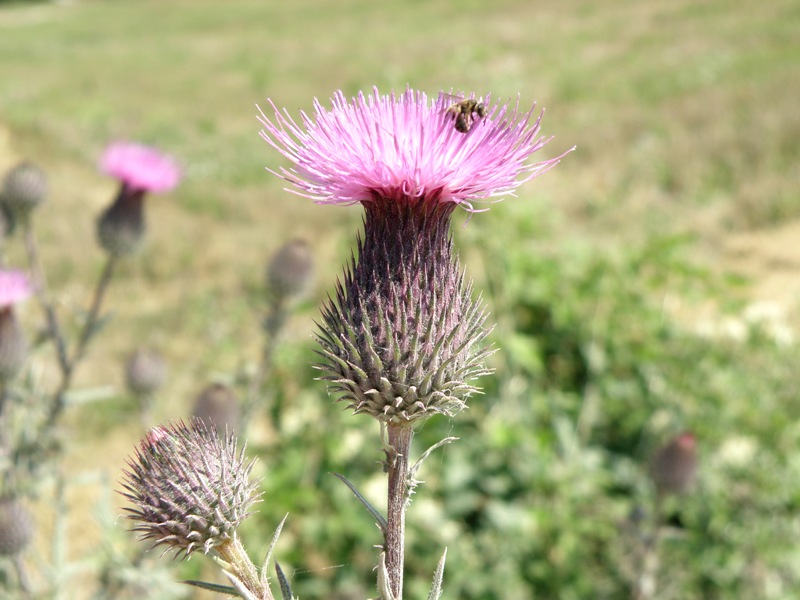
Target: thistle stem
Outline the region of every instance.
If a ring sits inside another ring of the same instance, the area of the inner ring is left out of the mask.
[[[260,578],[257,570],[247,554],[238,536],[234,536],[234,539],[230,542],[214,548],[220,558],[230,565],[232,573],[239,579],[246,589],[254,595],[259,600],[274,600],[273,596],[269,588],[266,584],[266,579]]]
[[[385,536],[386,568],[389,576],[389,585],[394,600],[402,599],[403,584],[405,517],[407,504],[409,453],[414,430],[408,425],[398,425],[390,422],[387,426],[388,440],[387,468],[388,472],[387,524]]]
[[[659,492],[656,499],[652,517],[652,522],[641,551],[639,572],[634,585],[633,600],[650,600],[656,597],[657,589],[657,576],[659,568],[659,550],[663,529],[662,511],[663,497]]]
[[[106,263],[96,286],[92,302],[84,325],[79,337],[74,351],[71,356],[67,356],[61,363],[62,367],[62,376],[60,385],[54,395],[53,402],[46,423],[48,428],[54,425],[64,408],[66,401],[66,392],[70,388],[76,366],[84,356],[87,346],[96,328],[105,292],[112,278],[117,261],[116,256],[110,255]]]

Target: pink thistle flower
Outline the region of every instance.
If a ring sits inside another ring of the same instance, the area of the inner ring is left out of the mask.
[[[181,176],[180,170],[172,158],[150,147],[136,143],[126,142],[114,142],[108,146],[103,155],[100,166],[102,171],[118,179],[133,190],[157,193],[167,191],[175,187],[179,181]]]
[[[14,270],[0,270],[0,309],[9,307],[19,303],[31,296],[33,292],[33,288],[29,279],[23,272]]]
[[[302,111],[300,124],[269,101],[275,117],[269,118],[260,108],[261,136],[295,165],[276,174],[296,186],[294,191],[319,203],[344,205],[369,202],[375,199],[427,199],[439,203],[452,202],[474,212],[473,203],[512,194],[518,186],[555,166],[571,149],[557,157],[530,165],[528,158],[553,138],[538,138],[542,113],[532,122],[534,107],[528,112],[519,112],[519,103],[493,103],[487,98],[485,116],[477,118],[466,134],[456,130],[452,113],[447,112],[455,101],[447,93],[430,102],[424,93],[410,89],[399,95],[382,96],[375,88],[371,97],[361,93],[349,103],[341,91],[334,94],[331,110],[326,109],[315,99],[313,117]]]

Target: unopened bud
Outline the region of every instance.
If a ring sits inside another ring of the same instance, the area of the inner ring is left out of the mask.
[[[123,473],[123,494],[134,505],[126,510],[129,518],[137,522],[133,530],[142,533],[142,539],[153,540],[154,546],[163,545],[177,554],[183,553],[187,557],[198,550],[207,553],[217,547],[233,542],[237,527],[249,514],[250,507],[257,499],[257,484],[248,480],[254,462],[245,462],[244,453],[237,451],[235,438],[231,435],[223,438],[199,419],[193,419],[189,425],[181,423],[167,427],[160,426],[152,429],[142,441],[134,456],[128,459],[130,470]]]
[[[15,556],[21,553],[29,544],[33,536],[35,527],[33,517],[16,498],[0,498],[0,556]]]
[[[218,383],[214,383],[206,387],[197,397],[191,415],[202,420],[222,435],[236,431],[239,425],[241,414],[240,404],[233,390],[226,386]]]
[[[125,367],[126,385],[131,392],[138,396],[149,395],[155,392],[164,385],[167,375],[167,368],[165,360],[160,353],[154,350],[141,348],[137,350],[126,360]]]
[[[657,491],[660,495],[675,494],[679,495],[688,492],[694,484],[697,470],[697,457],[696,438],[692,433],[684,432],[671,439],[668,443],[657,450],[650,463],[650,476],[656,487]]]
[[[304,240],[296,239],[285,244],[276,251],[269,262],[266,272],[266,282],[270,291],[277,297],[283,299],[301,294],[307,287],[311,281],[313,268],[313,255],[310,247]]]
[[[46,175],[38,166],[31,162],[25,161],[10,169],[4,178],[2,190],[2,202],[13,217],[26,218],[38,206],[45,200],[48,188]]]

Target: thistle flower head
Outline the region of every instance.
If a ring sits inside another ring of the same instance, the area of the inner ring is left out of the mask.
[[[361,204],[365,207],[364,234],[358,241],[358,252],[324,310],[318,338],[324,362],[318,365],[332,390],[354,410],[396,425],[413,424],[439,412],[450,416],[463,408],[468,397],[479,390],[470,381],[486,373],[486,315],[480,301],[472,298],[471,284],[466,281],[453,247],[449,226],[456,205],[475,212],[475,204],[512,194],[519,184],[541,174],[559,162],[563,155],[534,164],[527,161],[549,140],[538,136],[542,118],[516,104],[469,99],[466,103],[445,93],[430,101],[424,93],[408,89],[403,94],[383,96],[375,89],[369,97],[361,93],[349,102],[341,91],[336,93],[328,110],[315,100],[313,116],[301,112],[300,123],[270,102],[271,116],[261,111],[262,137],[294,164],[275,173],[292,184],[295,192],[324,204]]]
[[[410,89],[401,94],[380,95],[375,88],[370,96],[361,93],[349,103],[341,90],[334,95],[331,109],[326,109],[315,99],[313,116],[301,112],[300,123],[268,101],[274,115],[268,116],[261,110],[262,137],[295,165],[277,173],[291,183],[297,192],[322,204],[348,204],[369,202],[379,199],[418,198],[459,204],[474,211],[473,203],[512,194],[519,184],[542,173],[558,163],[562,156],[529,165],[527,160],[549,140],[538,136],[542,114],[533,121],[533,111],[519,111],[519,104],[485,102],[485,116],[478,117],[466,133],[456,130],[452,113],[454,96],[442,94],[430,102],[424,93]]]
[[[139,250],[143,242],[146,231],[143,204],[145,194],[149,192],[162,192],[173,188],[180,180],[180,171],[172,159],[150,147],[135,143],[125,142],[114,142],[107,148],[102,158],[101,165],[102,170],[120,180],[121,188],[114,201],[100,216],[97,223],[97,235],[100,246],[112,256],[117,257],[133,254]]]
[[[237,526],[249,515],[250,506],[258,499],[255,491],[258,484],[247,479],[254,463],[245,461],[243,451],[238,453],[234,437],[221,438],[214,429],[198,419],[192,419],[189,425],[180,423],[167,427],[159,426],[148,432],[133,457],[128,460],[129,470],[124,472],[122,493],[134,506],[126,509],[129,518],[138,523],[134,530],[140,532],[142,539],[153,540],[153,546],[162,545],[178,554],[182,553],[187,557],[198,550],[207,553],[217,547],[231,543],[235,538]]]
[[[107,147],[101,159],[101,170],[121,181],[124,185],[133,190],[156,193],[167,191],[175,187],[180,179],[180,171],[173,159],[148,146],[130,142],[114,142]]]

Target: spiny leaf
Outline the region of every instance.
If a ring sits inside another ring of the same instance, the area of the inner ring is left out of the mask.
[[[330,473],[334,476],[341,480],[354,494],[357,498],[376,520],[381,531],[385,536],[388,525],[384,516],[362,495],[358,491],[343,475],[336,473]]]

